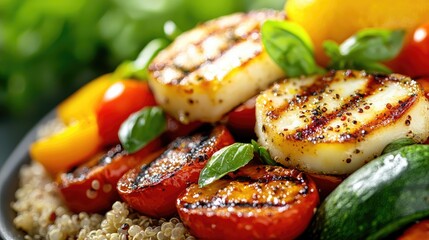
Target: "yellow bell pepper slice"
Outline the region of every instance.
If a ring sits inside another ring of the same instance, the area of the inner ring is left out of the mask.
[[[67,171],[71,168],[85,161],[98,151],[101,142],[98,133],[98,129],[96,119],[94,113],[85,118],[73,122],[67,126],[61,131],[44,138],[38,140],[30,146],[30,154],[33,159],[41,163],[49,173],[53,176],[61,172]]]
[[[110,74],[106,74],[89,82],[61,103],[57,108],[57,113],[59,118],[67,125],[71,123],[76,120],[83,118],[85,118],[89,115],[94,114],[96,109],[104,94],[108,87],[115,82],[112,79]]]

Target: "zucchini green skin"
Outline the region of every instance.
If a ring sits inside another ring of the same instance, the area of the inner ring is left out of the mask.
[[[429,145],[411,145],[378,157],[351,175],[330,194],[321,205],[316,213],[310,228],[310,233],[313,239],[349,239],[379,239],[387,236],[409,223],[429,215]]]

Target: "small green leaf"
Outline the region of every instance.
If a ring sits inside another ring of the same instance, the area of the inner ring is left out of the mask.
[[[277,162],[272,159],[271,156],[266,148],[259,145],[256,141],[252,139],[251,142],[252,146],[253,144],[254,152],[258,154],[259,158],[264,164],[269,165],[275,166],[278,165]]]
[[[135,78],[145,80],[148,78],[147,72],[149,65],[159,52],[166,47],[170,43],[166,39],[158,38],[160,39],[155,39],[148,43],[139,54],[139,55],[135,61],[125,61],[119,65],[116,69],[113,74],[113,79]]]
[[[206,165],[202,170],[200,174],[198,183],[201,188],[219,179],[228,173],[235,171],[246,164],[253,159],[254,154],[254,150],[252,144],[246,143],[235,143],[226,147],[225,147],[214,153]]]
[[[401,30],[373,29],[365,29],[360,31],[355,35],[351,37],[342,43],[340,47],[340,51],[342,55],[347,57],[356,61],[384,61],[389,60],[393,58],[398,54],[402,47],[405,34],[405,31]]]
[[[265,48],[270,57],[281,67],[287,76],[291,77],[295,77],[303,75],[308,75],[316,73],[321,73],[322,69],[316,64],[314,57],[311,39],[304,29],[298,24],[288,21],[279,21],[267,20],[263,25],[261,30],[262,36],[262,41]]]
[[[158,107],[147,107],[137,112],[132,114],[127,120],[123,122],[120,128],[118,133],[120,141],[124,148],[126,150],[130,153],[136,152],[145,146],[151,141],[157,137],[165,131],[166,127],[166,117],[162,109]]]
[[[341,58],[341,55],[339,47],[337,43],[333,41],[329,40],[323,42],[323,48],[326,54],[327,55],[332,59],[337,59]]]
[[[400,52],[403,42],[405,32],[401,30],[371,29],[364,29],[359,32],[342,43],[339,47],[337,43],[328,40],[323,43],[324,52],[331,58],[329,68],[338,70],[341,69],[350,69],[365,70],[369,72],[388,73],[392,72],[389,68],[378,62],[389,60],[395,57]]]
[[[168,39],[172,41],[181,34],[182,34],[183,31],[178,27],[176,23],[170,20],[166,22],[165,21],[164,28],[164,33]]]
[[[388,153],[395,151],[403,147],[415,144],[417,143],[412,139],[410,138],[400,138],[390,143],[383,149],[382,154],[382,155]]]

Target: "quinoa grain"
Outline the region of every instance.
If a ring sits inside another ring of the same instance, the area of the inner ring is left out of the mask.
[[[20,179],[19,188],[15,194],[16,201],[11,204],[12,208],[16,211],[17,215],[14,220],[15,226],[26,233],[25,239],[29,240],[38,239],[61,240],[69,240],[73,239],[84,240],[137,240],[156,239],[160,240],[177,239],[195,240],[187,230],[178,218],[164,219],[153,219],[142,215],[130,208],[124,202],[116,202],[112,205],[112,209],[104,215],[83,213],[74,214],[67,209],[62,201],[58,190],[52,180],[40,164],[33,162],[30,164],[22,167],[20,171]],[[96,182],[94,186],[97,187]]]

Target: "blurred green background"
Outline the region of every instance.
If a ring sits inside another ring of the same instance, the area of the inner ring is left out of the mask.
[[[4,161],[22,137],[37,121],[57,104],[85,83],[102,74],[113,71],[118,64],[127,59],[134,59],[147,42],[154,38],[164,36],[163,25],[168,20],[174,21],[180,29],[186,30],[203,21],[234,12],[265,8],[283,9],[285,0],[220,0],[212,1],[190,0],[60,0],[0,0],[0,163]]]

